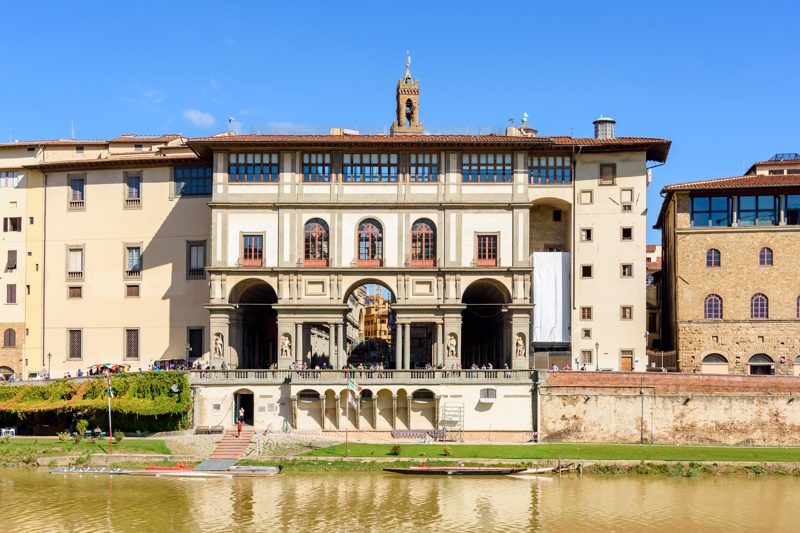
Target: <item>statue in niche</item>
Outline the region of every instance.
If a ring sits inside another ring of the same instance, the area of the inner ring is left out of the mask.
[[[220,332],[216,332],[214,339],[214,358],[222,358],[224,353],[223,334]]]
[[[525,347],[524,335],[518,333],[515,345],[515,357],[524,357],[526,352]]]
[[[451,357],[453,358],[457,357],[457,342],[455,334],[450,334],[447,344],[446,348],[447,353],[447,357]]]
[[[284,335],[281,343],[280,352],[281,357],[287,358],[291,357],[291,341],[289,335]]]

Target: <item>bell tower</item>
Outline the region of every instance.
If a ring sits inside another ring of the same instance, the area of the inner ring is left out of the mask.
[[[405,76],[398,81],[396,92],[397,110],[397,118],[393,123],[390,131],[392,135],[410,135],[414,134],[419,135],[423,134],[423,124],[419,119],[419,80],[412,79],[410,72],[411,55],[408,55]]]

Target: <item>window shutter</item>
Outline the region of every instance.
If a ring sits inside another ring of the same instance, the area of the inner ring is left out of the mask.
[[[8,221],[9,219],[7,217],[2,220],[4,220],[3,225],[3,231],[6,232],[8,231]]]

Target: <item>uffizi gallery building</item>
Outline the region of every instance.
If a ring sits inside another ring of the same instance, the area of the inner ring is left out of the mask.
[[[615,136],[613,119],[597,118],[592,137],[542,136],[525,123],[486,135],[432,134],[423,126],[419,83],[407,70],[397,83],[395,103],[387,93],[387,115],[396,107],[394,122],[386,134],[368,135],[335,127],[328,135],[245,135],[227,132],[208,137],[126,135],[103,141],[58,140],[0,144],[0,195],[4,224],[1,254],[7,262],[1,278],[7,292],[0,327],[5,333],[0,362],[4,374],[50,373],[54,378],[102,363],[128,364],[135,370],[168,360],[203,361],[207,366],[258,369],[298,365],[342,367],[353,354],[394,369],[478,364],[513,369],[556,366],[603,370],[642,371],[646,368],[646,191],[650,180],[648,166],[666,162],[671,143],[663,139]],[[380,286],[387,299],[386,342],[379,354],[357,350],[363,339],[365,285]]]

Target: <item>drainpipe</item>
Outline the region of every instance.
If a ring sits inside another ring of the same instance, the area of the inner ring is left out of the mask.
[[[42,325],[41,329],[42,339],[42,369],[44,368],[46,351],[45,346],[45,304],[44,300],[45,296],[45,290],[46,278],[45,274],[46,270],[46,215],[46,196],[47,176],[47,172],[43,172],[43,201],[42,224],[42,281],[42,295],[40,301],[42,308]],[[44,149],[43,151],[43,162],[44,160]]]

